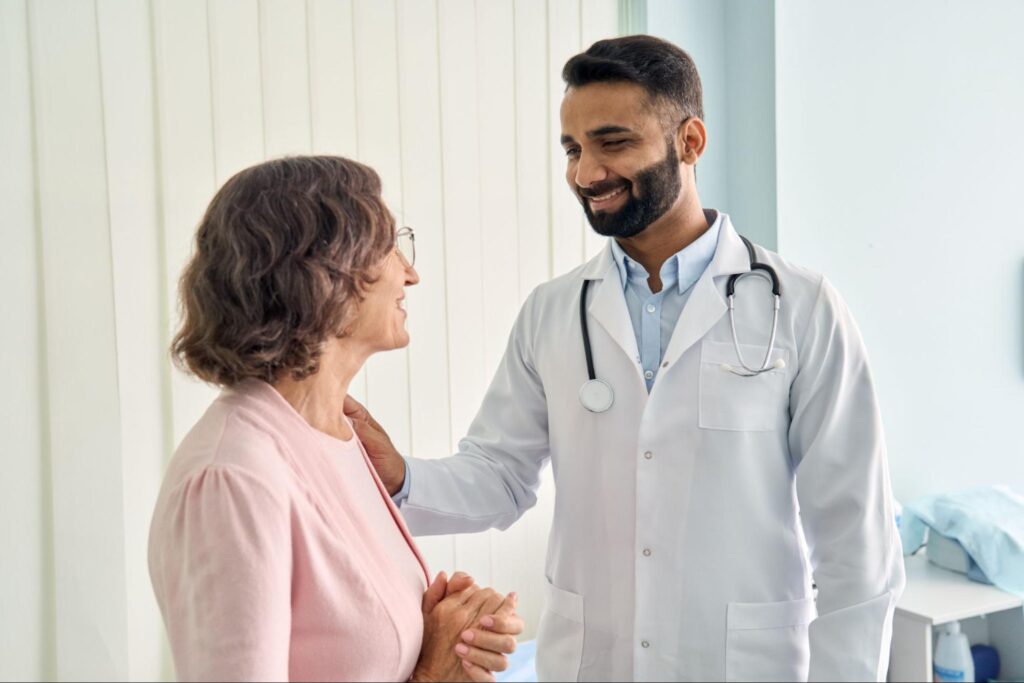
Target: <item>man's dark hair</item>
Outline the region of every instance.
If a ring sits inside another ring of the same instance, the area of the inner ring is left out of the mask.
[[[630,82],[641,86],[661,115],[666,126],[677,126],[690,117],[703,118],[702,91],[701,83],[695,63],[685,51],[667,41],[649,35],[634,35],[598,41],[585,51],[571,58],[564,66],[562,76],[568,89],[601,82]]]

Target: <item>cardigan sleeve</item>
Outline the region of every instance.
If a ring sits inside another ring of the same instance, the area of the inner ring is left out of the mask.
[[[149,560],[152,580],[164,617],[179,680],[288,680],[291,622],[291,531],[288,498],[243,468],[222,464],[206,466],[182,481],[158,505],[151,530]]]

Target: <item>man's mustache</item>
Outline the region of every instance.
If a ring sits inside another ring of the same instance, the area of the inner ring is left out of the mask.
[[[577,190],[580,195],[585,198],[591,198],[601,196],[623,187],[628,187],[632,184],[628,181],[606,181],[586,188],[577,186]]]

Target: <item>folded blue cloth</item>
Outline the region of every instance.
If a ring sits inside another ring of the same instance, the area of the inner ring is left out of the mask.
[[[911,554],[923,546],[928,528],[960,543],[987,579],[1003,590],[1024,597],[1024,497],[1002,486],[980,488],[958,493],[924,497],[904,506],[900,532],[905,554]]]
[[[509,666],[506,671],[495,674],[496,682],[536,683],[538,679],[536,671],[536,640],[518,643],[516,651],[509,658]]]

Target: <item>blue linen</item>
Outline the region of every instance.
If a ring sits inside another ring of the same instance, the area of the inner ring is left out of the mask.
[[[495,673],[496,682],[537,683],[538,679],[536,669],[536,640],[518,643],[516,651],[509,658],[509,665],[505,672]]]
[[[930,529],[960,543],[987,579],[1001,589],[1024,598],[1024,497],[1003,486],[994,486],[974,489],[962,492],[924,497],[904,506],[900,533],[905,554],[912,554],[924,544],[926,532]]]

